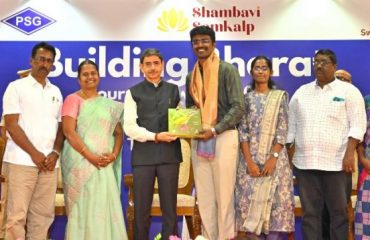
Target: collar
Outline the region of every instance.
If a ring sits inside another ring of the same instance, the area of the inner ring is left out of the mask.
[[[145,81],[148,85],[153,86],[156,88],[162,86],[163,82],[162,77],[160,80],[158,84],[156,84],[152,82],[145,78]]]
[[[334,80],[329,83],[325,85],[323,85],[325,86],[321,89],[330,88],[330,89],[336,86],[337,84],[338,86],[338,81],[341,81],[335,78],[334,79]],[[318,81],[319,80],[315,79],[314,86],[318,88],[321,88],[319,84],[318,85]]]
[[[21,81],[25,81],[24,80],[28,81],[31,86],[39,86],[43,87],[42,86],[30,73],[28,76],[24,78],[25,79]],[[53,85],[50,82],[48,78],[45,79],[46,85],[45,83],[45,88],[49,88]]]

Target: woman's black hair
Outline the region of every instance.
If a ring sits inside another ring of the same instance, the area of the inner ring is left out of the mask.
[[[89,59],[87,59],[85,60],[79,64],[78,69],[78,75],[77,77],[79,78],[81,73],[82,67],[85,65],[91,65],[95,66],[96,69],[99,74],[99,72],[98,67],[96,63]]]

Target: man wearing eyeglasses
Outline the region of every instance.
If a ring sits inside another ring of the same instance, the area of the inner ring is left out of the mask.
[[[31,72],[27,77],[11,82],[8,86],[3,97],[3,112],[8,138],[4,156],[3,172],[7,179],[8,189],[6,233],[6,239],[32,239],[37,240],[46,239],[47,232],[54,219],[54,207],[57,182],[57,170],[55,169],[63,141],[63,136],[61,126],[61,108],[63,100],[61,93],[58,87],[50,83],[47,77],[52,68],[56,52],[54,47],[42,41],[33,47],[30,61]]]
[[[245,110],[240,78],[238,71],[230,64],[220,60],[215,51],[215,31],[206,25],[193,28],[190,32],[190,36],[193,50],[197,58],[193,71],[188,74],[186,84],[186,107],[198,107],[201,111],[203,132],[201,138],[192,141],[192,160],[196,190],[203,229],[202,235],[209,240],[232,239],[235,235],[234,191],[236,178],[236,169],[239,149],[238,132],[236,128],[240,121]]]
[[[330,239],[330,218],[326,205],[325,205],[322,217],[322,222],[323,240],[327,240]],[[339,69],[335,71],[335,77],[343,82],[352,83],[352,78],[351,74],[347,71],[343,69]],[[356,174],[347,174],[347,202],[351,201],[352,187],[352,177],[357,179],[358,175]],[[355,151],[355,170],[357,167],[357,151]]]
[[[295,153],[293,159],[294,169],[298,182],[299,194],[302,205],[303,213],[302,221],[303,239],[322,239],[322,211],[326,203],[330,218],[330,239],[346,240],[348,235],[347,200],[346,188],[347,184],[347,173],[354,172],[354,153],[358,142],[362,140],[366,127],[366,117],[363,99],[359,90],[354,86],[336,79],[334,75],[337,65],[337,59],[335,53],[328,49],[321,49],[314,56],[314,71],[316,79],[312,82],[302,86],[294,93],[289,106],[289,116],[288,147],[295,143]]]

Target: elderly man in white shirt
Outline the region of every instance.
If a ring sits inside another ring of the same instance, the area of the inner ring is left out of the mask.
[[[6,239],[25,239],[40,240],[46,238],[48,229],[54,220],[54,206],[57,181],[57,172],[55,168],[63,142],[63,135],[61,127],[61,108],[63,100],[61,93],[58,87],[50,83],[47,77],[52,68],[56,52],[54,47],[42,41],[33,47],[30,63],[32,67],[30,75],[23,79],[14,81],[9,84],[3,97],[3,112],[8,138],[3,160],[3,172],[7,179],[8,186]]]
[[[357,143],[361,141],[366,130],[366,117],[364,103],[361,93],[356,87],[338,80],[334,76],[337,65],[336,54],[327,48],[319,51],[315,54],[314,63],[315,81],[301,86],[295,93],[290,101],[289,120],[288,144],[295,143],[295,153],[293,158],[294,170],[298,181],[299,195],[301,200],[303,211],[302,226],[304,239],[322,239],[321,219],[324,202],[327,205],[330,217],[330,239],[347,240],[348,228],[346,186],[346,175],[354,171],[354,153]]]

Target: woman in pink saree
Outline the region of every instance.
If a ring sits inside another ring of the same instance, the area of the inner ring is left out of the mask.
[[[66,137],[61,157],[63,181],[68,218],[65,239],[79,240],[108,239],[127,239],[120,197],[121,173],[121,150],[123,134],[121,123],[123,115],[123,104],[98,95],[99,74],[97,65],[90,60],[86,60],[78,66],[78,80],[82,89],[66,97],[62,111],[63,131]]]

